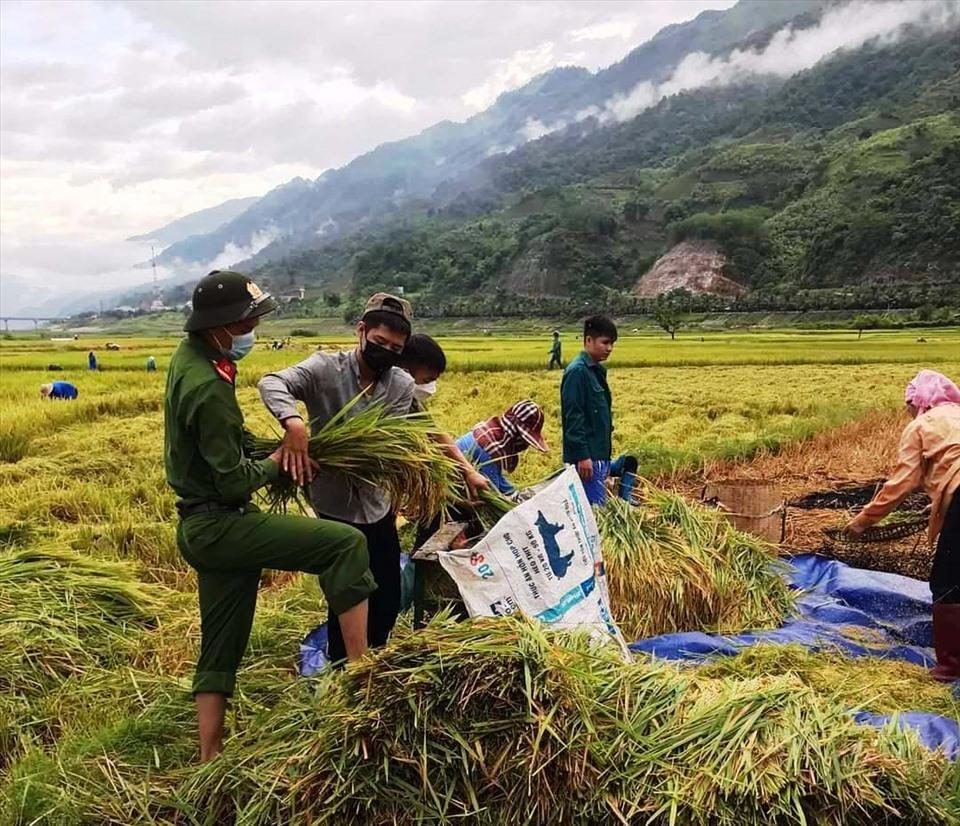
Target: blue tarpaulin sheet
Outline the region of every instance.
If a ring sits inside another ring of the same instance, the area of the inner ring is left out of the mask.
[[[788,584],[801,592],[797,602],[798,613],[779,628],[731,635],[715,635],[698,632],[669,634],[638,641],[630,645],[631,650],[675,661],[701,662],[715,656],[733,656],[752,643],[799,644],[814,650],[838,649],[849,655],[897,659],[928,667],[935,663],[933,652],[928,648],[932,643],[931,596],[927,583],[899,575],[856,569],[814,554],[805,554],[789,559]],[[898,726],[912,728],[929,749],[941,748],[952,760],[960,756],[960,723],[956,720],[928,713],[905,710],[897,715]],[[856,721],[877,726],[885,724],[891,717],[855,711]]]
[[[932,644],[931,597],[927,583],[897,575],[856,569],[811,553],[789,559],[788,584],[802,592],[797,603],[798,615],[776,629],[721,636],[695,632],[671,634],[640,640],[630,646],[632,650],[671,660],[702,660],[713,655],[733,655],[743,646],[762,642],[779,644],[798,643],[813,649],[838,648],[851,655],[900,659],[924,666],[934,665],[933,652],[926,647]],[[872,630],[868,636],[855,631],[863,628]]]
[[[928,667],[933,665],[930,589],[925,582],[893,574],[856,569],[811,553],[790,558],[787,577],[791,587],[800,591],[797,614],[779,628],[731,635],[715,635],[698,632],[668,634],[631,643],[631,650],[675,661],[701,662],[712,657],[737,655],[745,646],[759,643],[803,645],[813,650],[828,649],[840,650],[849,655],[897,659]],[[897,716],[899,726],[912,728],[929,749],[941,748],[952,760],[960,756],[960,724],[957,720],[926,713],[905,710]],[[300,670],[306,677],[317,673],[326,666],[327,627],[325,623],[312,631],[301,643]],[[853,710],[856,721],[877,726],[885,724],[890,717]]]

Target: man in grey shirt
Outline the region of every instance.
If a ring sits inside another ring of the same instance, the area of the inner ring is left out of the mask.
[[[343,408],[363,393],[348,415],[353,415],[374,404],[382,404],[389,413],[405,416],[412,409],[414,378],[396,366],[411,331],[412,311],[408,301],[380,292],[369,299],[357,328],[358,344],[353,351],[332,353],[317,352],[298,364],[263,377],[258,386],[263,402],[286,430],[281,449],[281,466],[299,483],[309,482],[312,505],[318,517],[344,522],[358,528],[367,538],[371,570],[379,588],[369,597],[368,634],[370,647],[384,645],[393,628],[400,608],[400,545],[392,503],[388,494],[372,485],[353,483],[340,474],[315,472],[309,458],[307,429],[296,402],[304,402],[314,433]],[[328,612],[328,655],[332,661],[344,660],[346,653],[337,617]]]

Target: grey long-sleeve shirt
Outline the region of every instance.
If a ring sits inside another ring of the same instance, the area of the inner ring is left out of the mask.
[[[280,371],[264,375],[257,386],[265,405],[278,420],[301,415],[295,402],[301,401],[306,405],[311,431],[315,433],[346,405],[361,393],[361,381],[356,351],[332,353],[315,353],[302,362]],[[311,486],[311,500],[316,513],[358,524],[370,524],[378,521],[389,513],[392,504],[387,493],[371,485],[352,483],[340,473],[318,473]],[[373,404],[382,404],[390,414],[404,415],[410,412],[413,395],[414,379],[399,368],[390,368],[352,409],[349,415],[357,413]]]

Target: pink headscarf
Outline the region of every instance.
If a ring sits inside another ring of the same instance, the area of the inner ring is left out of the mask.
[[[913,405],[921,415],[934,407],[946,403],[960,403],[960,388],[952,381],[941,373],[930,370],[921,370],[907,386],[905,392],[905,401]]]

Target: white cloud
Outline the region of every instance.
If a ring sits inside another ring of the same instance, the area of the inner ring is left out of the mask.
[[[278,2],[274,0],[181,0],[5,0],[0,7],[0,168],[3,190],[0,200],[0,272],[67,288],[125,284],[144,275],[131,267],[144,256],[119,239],[151,230],[189,212],[271,188],[296,176],[311,178],[382,143],[411,135],[441,119],[463,119],[541,71],[572,61],[593,69],[612,63],[667,24],[690,18],[703,9],[728,7],[734,0],[700,0],[679,4],[662,0],[627,6],[617,0],[556,0],[546,10],[542,2]],[[529,124],[515,142],[554,128],[555,124]]]
[[[464,93],[460,98],[466,105],[475,110],[484,109],[493,104],[499,95],[508,90],[519,87],[537,75],[557,64],[554,42],[545,42],[534,48],[517,51],[507,59],[501,60],[492,75],[482,83]]]
[[[935,30],[960,20],[960,5],[952,0],[881,0],[874,2],[856,0],[852,3],[828,9],[817,25],[806,29],[795,29],[788,26],[776,32],[766,47],[760,50],[735,50],[725,58],[714,58],[702,52],[688,54],[668,79],[661,84],[641,83],[627,94],[612,98],[599,115],[600,119],[622,121],[634,117],[663,98],[683,91],[707,86],[733,83],[751,75],[772,75],[787,77],[810,67],[837,50],[857,48],[876,38],[889,42],[901,35],[907,24]]]
[[[590,25],[571,32],[571,39],[575,42],[598,40],[620,39],[625,41],[631,39],[637,26],[637,21],[628,19],[614,19]]]

